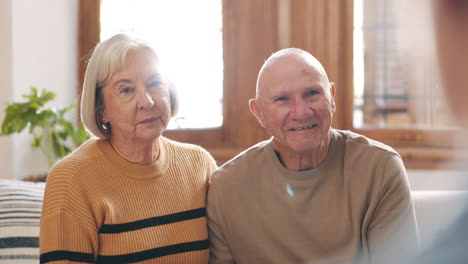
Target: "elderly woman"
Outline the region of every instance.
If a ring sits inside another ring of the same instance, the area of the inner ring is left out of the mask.
[[[71,154],[56,164],[48,177],[41,220],[40,239],[41,263],[55,262],[66,263],[207,263],[209,256],[206,223],[205,198],[210,175],[216,168],[215,162],[208,152],[197,146],[175,142],[161,136],[171,117],[175,115],[178,104],[174,89],[163,76],[156,52],[146,43],[126,35],[117,35],[97,45],[88,63],[83,89],[81,105],[81,115],[84,125],[96,138],[90,139]]]

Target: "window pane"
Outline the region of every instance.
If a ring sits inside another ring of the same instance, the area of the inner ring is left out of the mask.
[[[357,128],[412,128],[416,129],[439,128],[445,128],[453,125],[443,97],[437,75],[437,70],[432,53],[431,26],[430,21],[426,19],[429,11],[419,7],[414,3],[410,7],[407,0],[355,0],[354,64],[355,80],[353,125]],[[419,17],[416,19],[408,19],[408,17]]]
[[[197,1],[185,0],[101,0],[101,39],[105,39],[117,33],[136,33],[152,43],[156,50],[167,75],[176,86],[180,97],[180,105],[179,114],[169,123],[169,128],[196,128],[217,127],[222,124],[223,63],[222,58],[222,19],[221,0]]]

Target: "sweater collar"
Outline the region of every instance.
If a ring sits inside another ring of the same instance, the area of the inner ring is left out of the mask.
[[[282,175],[288,178],[296,180],[306,180],[316,176],[321,175],[326,171],[327,171],[335,156],[337,141],[337,132],[333,129],[331,129],[331,138],[330,147],[324,160],[318,167],[309,170],[303,171],[296,171],[290,170],[284,167],[279,160],[273,147],[271,138],[269,143],[266,147],[268,157],[271,161],[276,170]]]
[[[163,137],[159,137],[157,140],[159,141],[160,151],[158,159],[153,163],[146,165],[141,165],[130,162],[119,155],[114,149],[108,139],[100,140],[97,141],[98,148],[102,153],[105,160],[120,173],[128,177],[135,179],[151,179],[162,176],[166,171],[169,165],[169,161],[167,147],[167,140]]]

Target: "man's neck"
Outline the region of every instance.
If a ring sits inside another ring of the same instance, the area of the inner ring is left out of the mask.
[[[277,156],[279,160],[285,168],[295,171],[304,171],[316,168],[326,159],[331,143],[331,132],[330,136],[319,146],[315,149],[310,151],[299,153],[293,151],[289,148],[287,148],[278,144],[273,145]]]

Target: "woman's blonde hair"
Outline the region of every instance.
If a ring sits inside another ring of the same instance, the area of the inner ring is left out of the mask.
[[[111,127],[104,124],[101,120],[101,116],[104,104],[102,93],[102,89],[114,73],[118,71],[125,61],[127,54],[129,50],[145,49],[151,52],[157,59],[157,55],[153,48],[146,42],[142,40],[126,34],[118,34],[96,45],[87,65],[84,80],[81,99],[81,120],[88,131],[95,136],[102,139],[109,137],[111,133]],[[169,80],[166,84],[168,86],[170,94],[171,112],[172,117],[177,114],[179,101],[175,87]]]

